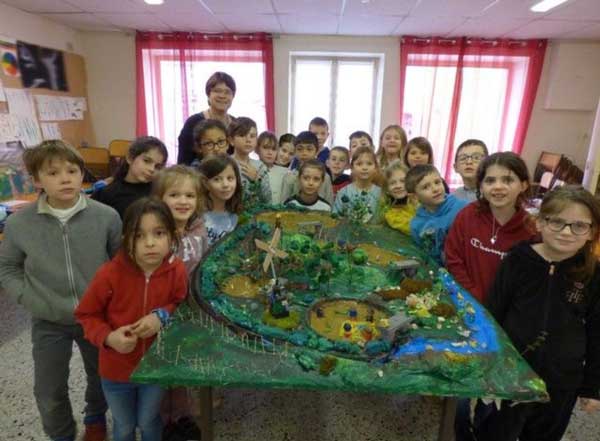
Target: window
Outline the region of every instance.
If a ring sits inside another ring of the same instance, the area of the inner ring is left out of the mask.
[[[402,108],[402,125],[407,132],[408,137],[426,136],[434,147],[434,163],[453,188],[462,182],[453,169],[455,147],[468,138],[483,139],[491,153],[502,151],[521,151],[539,80],[545,47],[545,42],[535,40],[523,41],[448,39],[450,40],[404,37],[401,44]]]
[[[349,146],[348,136],[356,130],[364,130],[377,138],[379,131],[381,104],[381,87],[384,58],[384,54],[349,54],[291,53],[290,80],[289,130],[296,134],[307,129],[311,119],[317,116],[323,117],[328,121],[330,134],[329,145]]]
[[[138,135],[148,134],[158,137],[164,141],[169,151],[169,162],[173,163],[177,157],[178,137],[184,123],[188,117],[208,108],[205,86],[207,79],[216,71],[226,72],[234,78],[237,91],[229,112],[232,116],[246,116],[252,118],[257,124],[259,132],[274,127],[273,109],[272,46],[270,36],[259,34],[248,35],[176,33],[170,34],[138,33],[136,40],[138,67],[138,112],[137,131]]]

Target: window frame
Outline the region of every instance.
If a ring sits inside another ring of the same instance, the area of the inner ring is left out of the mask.
[[[369,127],[357,127],[356,130],[364,130],[372,136],[374,141],[379,138],[381,120],[383,85],[383,77],[385,65],[385,53],[345,52],[299,51],[292,51],[289,55],[289,69],[288,132],[292,132],[294,127],[294,117],[296,73],[296,64],[298,60],[317,61],[331,61],[330,84],[330,94],[329,101],[330,107],[328,115],[314,115],[323,117],[328,121],[330,142],[334,144],[336,133],[336,121],[338,66],[340,62],[372,61],[374,71],[372,89],[373,96],[372,100],[373,104],[371,121],[369,121]]]

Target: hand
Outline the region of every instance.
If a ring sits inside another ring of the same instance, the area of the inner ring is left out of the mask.
[[[600,400],[593,399],[589,398],[579,398],[579,403],[580,409],[584,411],[589,413],[600,410]]]
[[[241,172],[248,177],[249,180],[254,181],[258,178],[258,172],[256,168],[252,165],[249,163],[243,163],[245,164],[241,164]]]
[[[132,333],[131,329],[131,325],[126,325],[128,326],[123,326],[111,332],[106,338],[104,343],[107,346],[122,354],[127,354],[133,351],[137,343],[138,336]]]
[[[140,338],[146,338],[150,337],[154,335],[159,331],[161,327],[161,322],[156,313],[150,313],[131,325],[131,332]]]

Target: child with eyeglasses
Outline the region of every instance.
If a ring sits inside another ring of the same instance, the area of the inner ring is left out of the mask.
[[[460,175],[463,181],[463,187],[456,189],[453,193],[455,197],[471,202],[477,199],[476,193],[477,187],[477,169],[481,160],[488,156],[488,150],[486,145],[483,141],[476,139],[468,139],[460,144],[456,151],[454,165],[455,172]]]
[[[200,122],[194,127],[193,134],[194,144],[193,148],[196,158],[190,165],[197,168],[201,161],[209,156],[222,155],[227,155],[229,147],[227,136],[227,130],[225,126],[221,121],[209,119]]]
[[[503,400],[498,409],[495,404],[487,406],[478,401],[475,413],[475,423],[465,434],[457,432],[457,440],[516,441],[517,439],[560,441],[567,427],[574,407],[578,399],[582,410],[589,412],[600,410],[600,270],[592,248],[599,238],[600,207],[593,195],[579,186],[565,186],[549,192],[543,199],[536,225],[542,239],[540,243],[523,242],[513,248],[503,260],[488,296],[487,308],[508,335],[516,348],[545,383],[550,397],[549,402],[517,403]]]

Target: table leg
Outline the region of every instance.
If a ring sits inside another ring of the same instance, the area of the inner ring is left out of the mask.
[[[438,441],[452,441],[455,439],[454,434],[454,423],[456,414],[457,400],[458,399],[446,397],[442,399],[442,405],[440,423],[438,435]]]
[[[200,425],[202,441],[213,441],[214,437],[213,432],[213,400],[212,387],[198,387],[198,393],[200,405]]]

